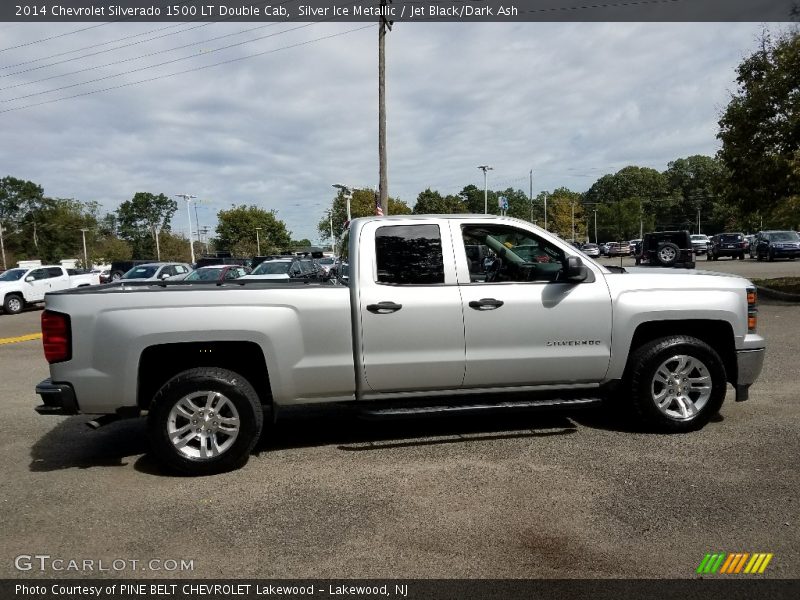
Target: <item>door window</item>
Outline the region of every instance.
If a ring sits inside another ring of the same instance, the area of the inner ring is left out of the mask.
[[[63,273],[61,268],[57,267],[51,267],[47,268],[47,278],[54,278],[61,277]]]
[[[422,225],[386,226],[377,228],[375,237],[376,249],[377,283],[399,285],[424,285],[444,283],[444,265],[439,225]]]
[[[465,248],[479,248],[480,251],[467,252],[471,283],[480,283],[547,281],[556,281],[561,272],[565,258],[565,252],[551,243],[529,232],[506,225],[480,224],[480,225],[462,225],[462,234]],[[483,257],[481,262],[475,261],[476,256]]]

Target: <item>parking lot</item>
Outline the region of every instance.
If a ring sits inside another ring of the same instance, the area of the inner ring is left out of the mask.
[[[759,324],[769,346],[764,369],[747,402],[735,404],[731,389],[719,417],[699,432],[683,435],[644,434],[607,409],[528,413],[494,417],[433,419],[386,423],[327,417],[287,420],[268,430],[248,464],[239,471],[203,479],[165,476],[147,456],[143,419],[121,421],[94,432],[85,427],[86,417],[40,417],[32,409],[39,402],[33,387],[49,374],[39,340],[0,345],[0,380],[5,391],[2,448],[3,505],[0,577],[125,577],[492,578],[691,577],[707,552],[767,552],[775,554],[764,577],[800,578],[800,474],[796,466],[800,450],[797,358],[800,354],[800,305],[761,302]],[[16,556],[36,554],[67,560],[125,561],[125,569],[105,571],[20,571],[15,565]],[[800,262],[703,261],[697,267],[761,277],[800,275]],[[30,310],[16,316],[0,315],[0,338],[14,337],[38,331],[39,310]],[[192,569],[175,571],[170,562],[192,561]]]

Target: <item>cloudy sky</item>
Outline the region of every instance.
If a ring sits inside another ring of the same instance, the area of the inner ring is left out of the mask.
[[[200,200],[199,225],[213,227],[217,210],[244,203],[275,210],[296,238],[318,239],[316,225],[332,202],[335,183],[376,187],[378,176],[377,125],[377,26],[360,23],[138,23],[113,23],[80,31],[90,24],[0,24],[0,173],[39,182],[47,195],[97,201],[110,211],[139,191],[195,194]],[[478,165],[491,164],[489,187],[528,189],[528,173],[534,171],[534,193],[564,185],[583,192],[599,177],[631,164],[663,170],[675,158],[716,152],[717,120],[735,86],[735,66],[754,49],[762,24],[754,23],[397,23],[387,38],[388,191],[413,206],[418,193],[427,187],[454,194],[467,184],[484,185]],[[172,223],[177,231],[188,230],[184,204]]]

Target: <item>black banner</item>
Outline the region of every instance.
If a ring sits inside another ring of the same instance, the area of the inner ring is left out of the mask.
[[[546,600],[550,599],[569,600],[587,599],[596,600],[734,600],[745,599],[794,600],[800,596],[800,580],[769,580],[733,576],[728,578],[685,580],[279,580],[119,580],[112,579],[14,580],[0,580],[0,597],[4,600],[77,600],[81,599],[116,600],[140,599],[145,600],[265,600],[269,599],[294,600],[313,598],[329,600],[373,600],[384,598],[399,600]]]
[[[275,0],[266,2],[254,0],[5,0],[0,5],[0,21],[12,22],[175,21],[309,21],[332,20],[344,22],[367,22],[383,19],[394,22],[472,22],[476,21],[535,22],[783,22],[800,21],[800,0],[512,0],[505,2],[494,0],[320,0]]]

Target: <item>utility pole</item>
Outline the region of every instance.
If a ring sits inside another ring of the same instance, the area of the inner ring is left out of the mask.
[[[332,216],[333,211],[332,208],[329,212],[329,219],[330,233],[332,250],[332,254],[336,257],[336,241],[334,235]]]
[[[260,227],[256,227],[255,230],[256,230],[257,244],[257,256],[261,256],[260,245],[260,238],[259,231],[263,229]]]
[[[571,234],[572,242],[575,242],[575,203],[573,200],[571,203]]]
[[[160,243],[159,239],[160,233],[160,225],[153,225],[153,231],[156,244],[157,258],[158,262],[161,260],[160,255]]]
[[[190,248],[191,263],[194,264],[195,262],[195,257],[193,245],[193,238],[191,220],[191,213],[190,206],[191,200],[196,198],[197,196],[189,194],[177,194],[174,196],[183,198],[187,203],[187,208],[188,228]]]
[[[83,248],[84,258],[83,268],[88,270],[88,260],[86,244],[85,238],[85,234],[88,229],[81,228],[80,230],[82,233]]]
[[[202,236],[201,242],[204,242],[206,254],[210,253],[209,252],[209,248],[208,237],[209,227],[204,225],[201,232]]]
[[[481,165],[477,167],[483,171],[484,177],[484,214],[488,214],[488,198],[487,175],[487,170],[493,170],[493,167],[486,165]]]
[[[381,0],[381,10],[378,46],[378,75],[379,81],[378,85],[379,105],[379,197],[383,215],[389,216],[386,142],[386,117],[385,94],[385,40],[387,29],[391,32],[392,22],[387,17],[390,0]]]
[[[0,221],[0,252],[2,253],[3,269],[7,269],[5,252],[4,247],[3,234],[2,221]]]
[[[594,219],[595,239],[595,244],[598,244],[597,220],[597,209],[594,209]]]
[[[532,185],[532,168],[529,173],[529,186],[530,184],[529,191],[530,213],[530,220],[533,224],[533,208]]]

